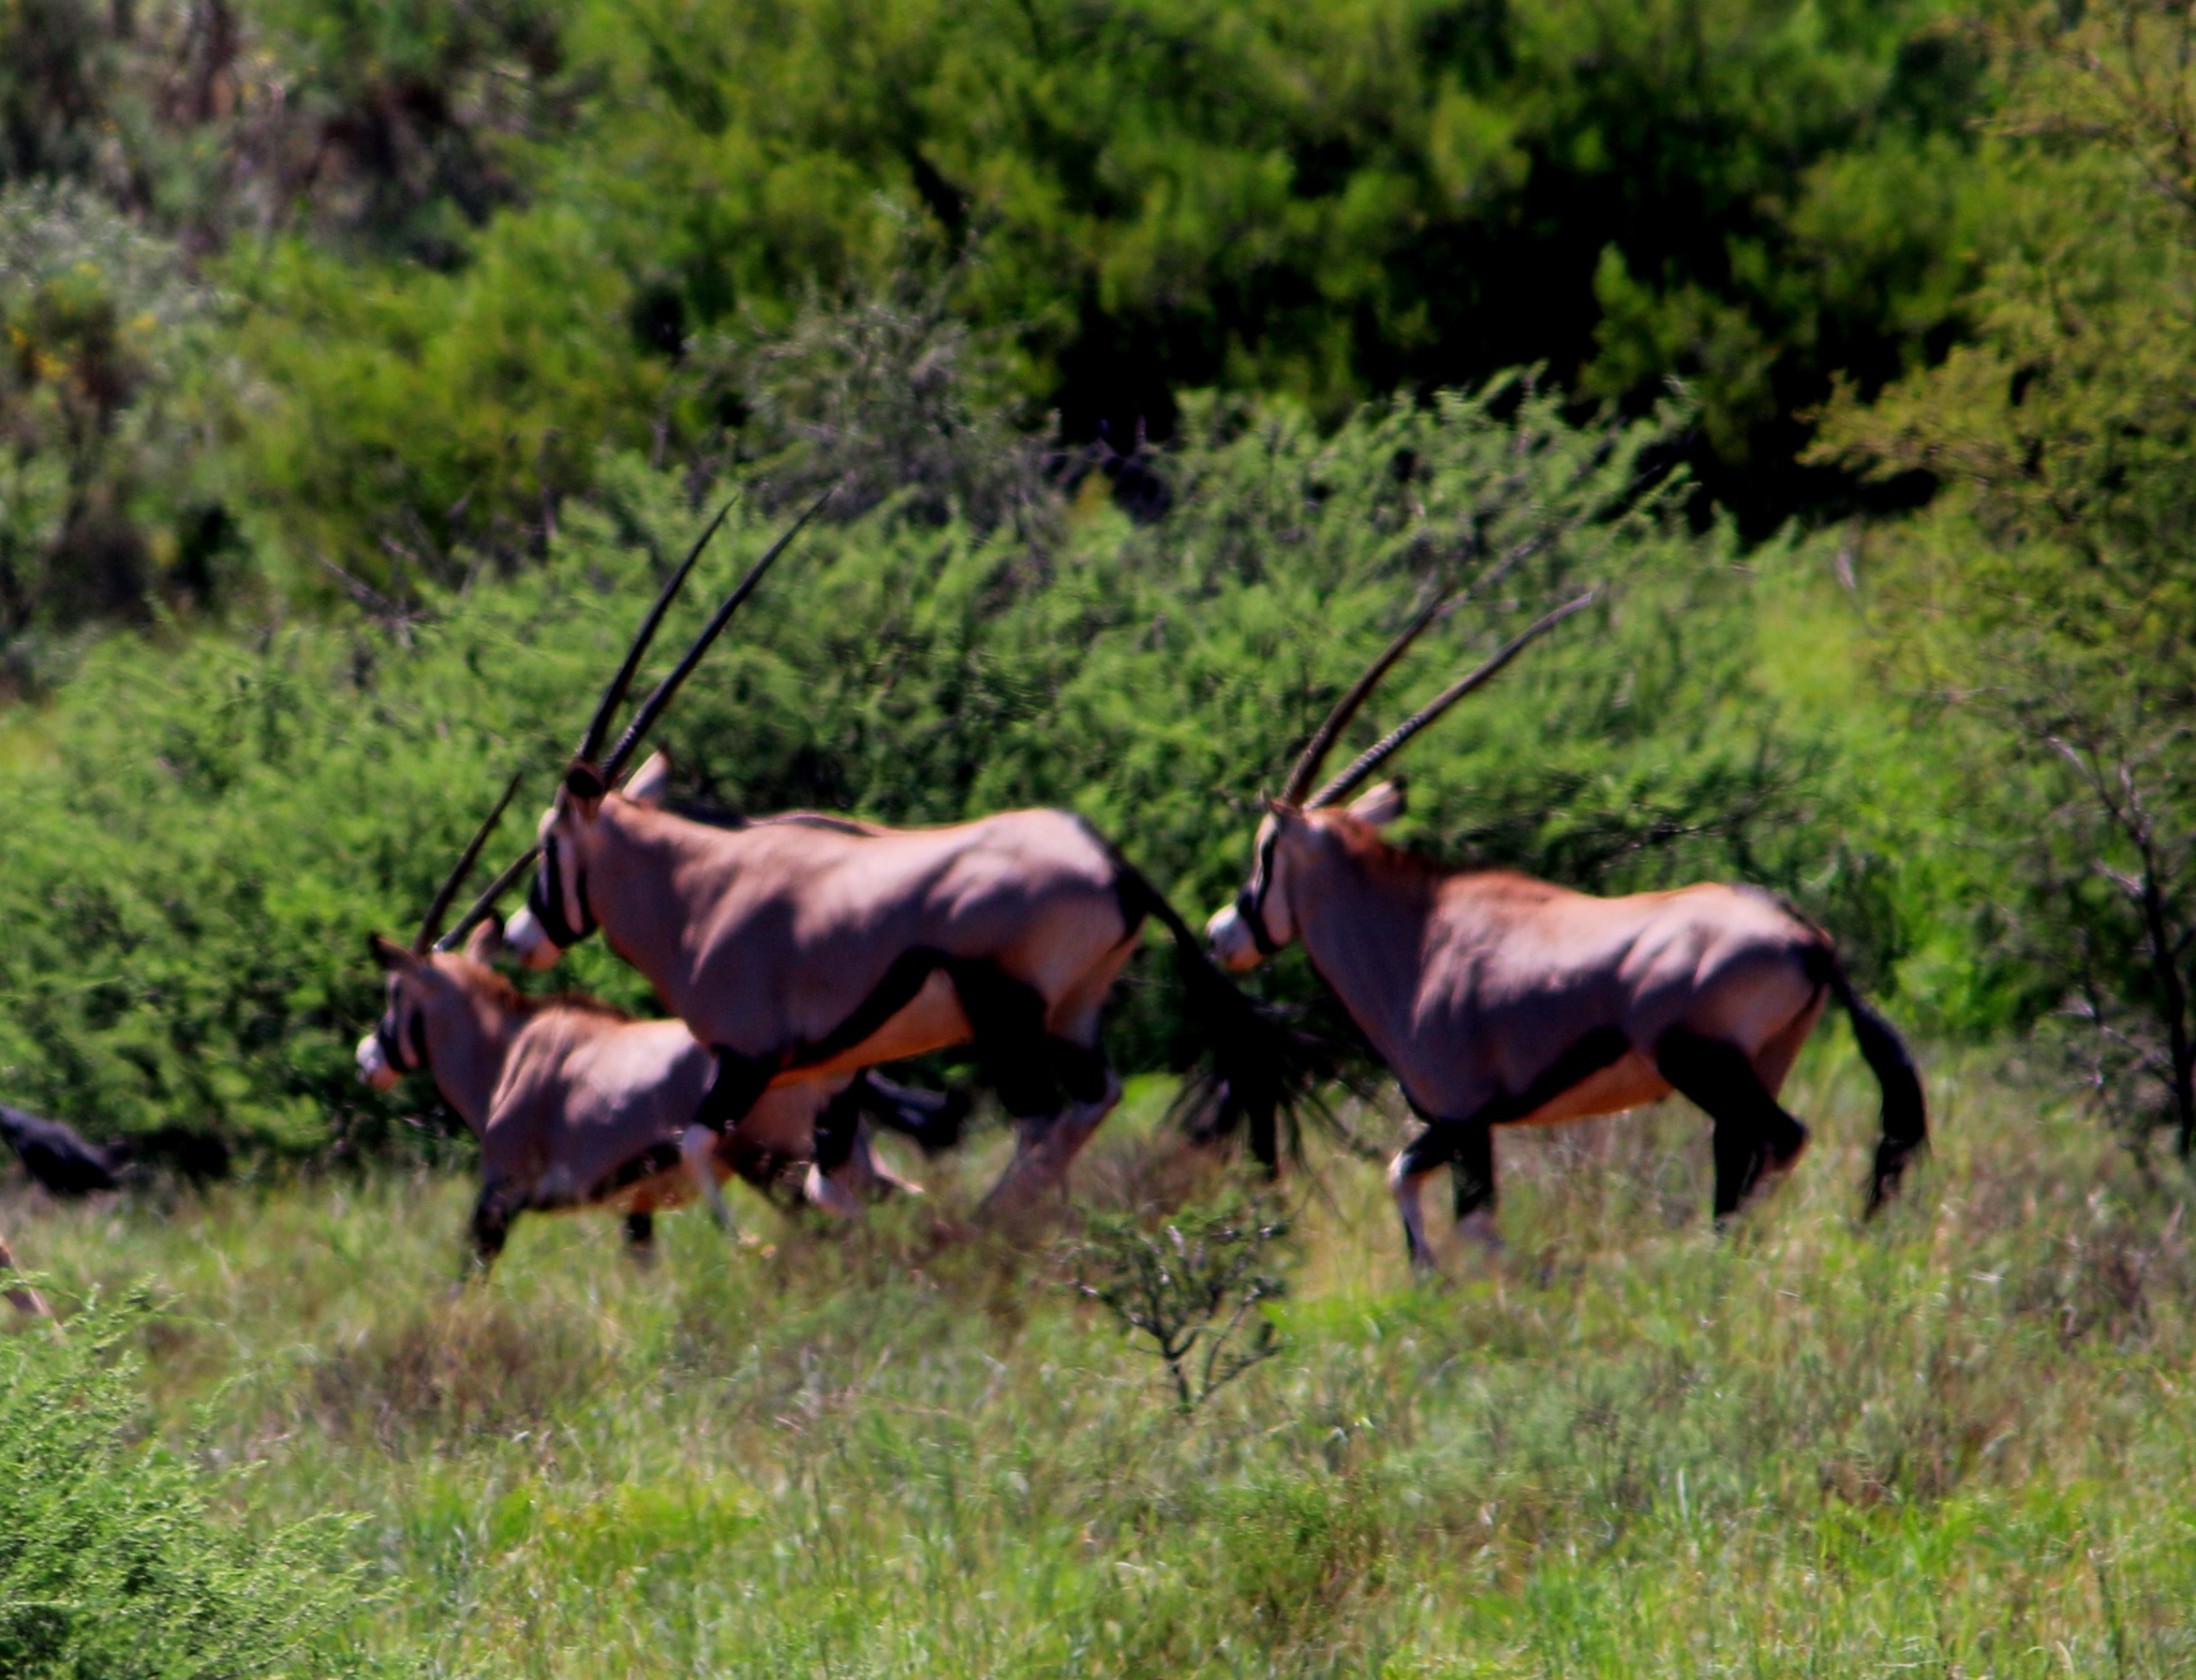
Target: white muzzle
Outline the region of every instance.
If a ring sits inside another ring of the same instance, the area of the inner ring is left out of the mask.
[[[369,1033],[359,1043],[356,1057],[361,1081],[374,1090],[385,1092],[399,1084],[401,1075],[387,1061],[378,1035]]]
[[[561,948],[553,944],[528,906],[521,909],[504,928],[503,940],[505,948],[527,968],[540,970],[553,966],[562,955]]]
[[[1247,923],[1237,907],[1231,903],[1216,913],[1208,922],[1206,934],[1216,959],[1223,967],[1232,972],[1242,972],[1256,966],[1261,959],[1256,943]]]

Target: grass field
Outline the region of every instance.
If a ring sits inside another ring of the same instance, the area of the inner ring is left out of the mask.
[[[1375,1169],[1338,1160],[1298,1214],[1286,1349],[1185,1420],[1170,1407],[1156,1364],[1072,1289],[1066,1247],[939,1240],[937,1220],[968,1207],[998,1149],[923,1170],[934,1195],[842,1238],[743,1204],[755,1241],[731,1248],[696,1216],[664,1220],[662,1261],[645,1273],[623,1261],[608,1219],[523,1220],[492,1286],[451,1300],[467,1186],[458,1179],[378,1177],[67,1210],[14,1195],[0,1221],[62,1301],[149,1290],[145,1376],[159,1426],[215,1470],[239,1523],[349,1512],[367,1583],[355,1631],[394,1672],[471,1675],[1529,1674],[2170,1674],[2196,1662],[2196,1323],[2177,1167],[2150,1183],[2093,1123],[2057,1111],[1992,1064],[1936,1068],[1936,1152],[1904,1203],[1872,1229],[1855,1223],[1874,1088],[1836,1046],[1805,1060],[1788,1094],[1818,1130],[1797,1177],[1729,1240],[1705,1230],[1706,1126],[1684,1108],[1501,1139],[1507,1255],[1453,1261],[1449,1286],[1413,1285]],[[1154,1125],[1165,1093],[1143,1090],[1093,1146],[1081,1201],[1120,1208],[1192,1182]]]

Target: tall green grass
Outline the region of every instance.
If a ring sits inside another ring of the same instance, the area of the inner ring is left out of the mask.
[[[466,1185],[436,1176],[306,1180],[157,1207],[131,1200],[67,1211],[18,1197],[0,1219],[61,1303],[146,1283],[167,1303],[144,1332],[155,1411],[210,1464],[253,1468],[228,1494],[246,1525],[352,1511],[361,1562],[383,1595],[359,1613],[369,1655],[436,1675],[702,1674],[2163,1674],[2186,1671],[2196,1638],[2196,1435],[2187,1416],[2196,1330],[2180,1181],[2153,1184],[2093,1126],[1993,1065],[1951,1064],[1931,1078],[1939,1142],[1902,1204],[1871,1228],[1855,1221],[1876,1098],[1863,1071],[1835,1041],[1807,1057],[1788,1093],[1817,1137],[1795,1179],[1726,1240],[1705,1229],[1706,1125],[1686,1108],[1500,1138],[1508,1250],[1497,1262],[1452,1255],[1448,1286],[1414,1285],[1375,1170],[1334,1160],[1301,1203],[1285,1352],[1182,1419],[1154,1362],[1069,1286],[1072,1227],[1016,1245],[960,1227],[1003,1140],[922,1170],[932,1191],[848,1235],[786,1223],[749,1202],[750,1244],[729,1245],[698,1218],[669,1219],[657,1269],[632,1268],[605,1218],[522,1220],[491,1285],[453,1299]],[[1079,1178],[1084,1209],[1155,1208],[1215,1187],[1157,1128],[1165,1084],[1148,1080],[1099,1138]]]

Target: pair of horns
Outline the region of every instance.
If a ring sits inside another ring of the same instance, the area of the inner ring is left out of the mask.
[[[834,486],[809,505],[747,573],[678,664],[651,692],[600,768],[605,786],[617,774],[734,615],[800,531],[829,502],[838,486]],[[573,762],[593,766],[612,721],[671,604],[737,499],[734,497],[718,510],[658,595],[589,723]],[[540,844],[532,845],[496,877],[447,933],[437,939],[434,930],[514,795],[520,777],[516,774],[436,898],[414,950],[453,950],[538,859]]]
[[[1348,795],[1396,751],[1467,695],[1488,683],[1531,643],[1598,599],[1598,588],[1591,588],[1543,616],[1376,743],[1306,799],[1304,795],[1334,742],[1381,680],[1418,636],[1462,597],[1437,597],[1420,611],[1338,703],[1304,749],[1280,796],[1280,802],[1314,810],[1337,803]]]
[[[612,782],[741,605],[749,597],[775,562],[838,491],[835,484],[810,504],[756,562],[705,626],[685,656],[646,698],[599,768],[605,786]],[[574,763],[597,767],[597,757],[613,719],[672,602],[733,505],[728,501],[699,537],[683,562],[667,582],[643,623],[624,661],[601,700],[574,757]]]
[[[475,905],[451,932],[438,941],[437,935],[440,922],[517,791],[524,771],[514,772],[497,804],[463,853],[460,859],[435,896],[412,946],[414,955],[426,955],[431,949],[449,950],[486,912],[493,900]]]
[[[537,843],[528,846],[524,853],[496,877],[449,931],[435,943],[433,949],[438,952],[447,952],[456,948],[475,926],[486,918],[497,903],[523,876],[538,858],[541,850]]]

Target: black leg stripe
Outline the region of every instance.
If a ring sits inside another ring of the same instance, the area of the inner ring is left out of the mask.
[[[611,1171],[590,1187],[584,1199],[588,1202],[598,1202],[634,1183],[678,1167],[683,1159],[677,1139],[661,1139]]]

